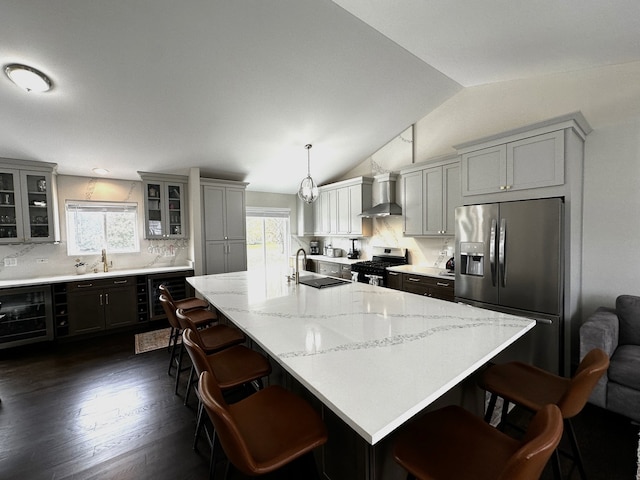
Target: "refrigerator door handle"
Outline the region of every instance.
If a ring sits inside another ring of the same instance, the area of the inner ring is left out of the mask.
[[[506,221],[503,217],[501,220],[499,237],[498,258],[499,268],[501,283],[502,287],[506,287],[506,263],[505,259],[506,255],[505,249],[506,227]]]
[[[496,219],[492,219],[491,226],[490,234],[489,251],[489,258],[491,274],[492,284],[495,288],[496,284],[496,260],[495,256],[496,252],[496,239],[497,223]]]

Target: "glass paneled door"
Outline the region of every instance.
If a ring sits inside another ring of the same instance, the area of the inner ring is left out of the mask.
[[[52,177],[50,173],[33,171],[2,169],[0,173],[0,243],[23,242],[45,242],[54,240],[53,216],[51,186]]]
[[[283,278],[289,273],[290,239],[289,210],[285,212],[247,208],[247,270],[258,276],[267,280],[279,277]]]

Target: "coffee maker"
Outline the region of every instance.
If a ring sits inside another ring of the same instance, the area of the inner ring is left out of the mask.
[[[312,255],[319,255],[320,253],[320,248],[319,241],[310,241],[309,248],[311,256]]]
[[[348,259],[358,259],[360,255],[360,251],[356,248],[355,242],[359,240],[357,238],[353,238],[349,240],[352,242],[351,248],[348,253],[347,256]]]

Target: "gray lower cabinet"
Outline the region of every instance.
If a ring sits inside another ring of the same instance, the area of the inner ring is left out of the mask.
[[[341,278],[341,265],[337,263],[320,261],[318,263],[318,273],[328,276],[337,277]]]
[[[103,330],[137,324],[137,300],[136,277],[115,277],[108,279],[89,280],[82,282],[74,282],[67,284],[67,298],[69,329],[69,335],[75,335],[98,332]]]
[[[315,261],[316,266],[314,271],[323,275],[350,280],[351,278],[351,268],[350,264],[343,264],[335,262],[325,261]]]

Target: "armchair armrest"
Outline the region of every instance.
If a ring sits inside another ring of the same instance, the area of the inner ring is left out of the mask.
[[[618,345],[619,337],[619,319],[614,309],[604,307],[600,307],[584,322],[580,328],[580,359],[582,359],[588,352],[594,348],[599,348],[605,351],[611,357]]]

